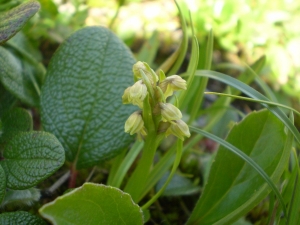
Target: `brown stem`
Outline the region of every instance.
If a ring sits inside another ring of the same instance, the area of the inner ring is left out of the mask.
[[[68,187],[71,188],[75,188],[76,186],[76,180],[78,172],[75,167],[76,166],[72,165],[70,171],[70,176],[69,183]]]

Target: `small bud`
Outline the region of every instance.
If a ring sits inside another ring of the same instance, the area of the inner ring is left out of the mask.
[[[137,133],[142,132],[140,133],[144,135],[146,134],[144,126],[144,122],[142,118],[141,111],[137,111],[133,113],[132,113],[125,123],[125,131],[126,133],[130,133],[130,135],[134,135],[132,134]]]
[[[126,88],[122,97],[122,100],[123,104],[127,104],[131,103],[130,98],[130,88],[132,87],[127,87],[129,88]]]
[[[129,91],[129,95],[128,99],[132,104],[137,105],[141,108],[143,108],[143,101],[145,98],[147,94],[147,89],[146,85],[141,81],[143,80],[139,80],[132,86],[131,87]]]
[[[184,121],[181,120],[171,121],[171,125],[166,132],[166,136],[172,134],[179,138],[179,139],[184,140],[184,137],[190,137],[190,133],[189,129],[187,125]]]
[[[182,116],[181,112],[178,108],[173,105],[169,103],[159,103],[160,109],[161,109],[162,121],[166,122],[174,120],[178,120],[183,117]]]
[[[177,75],[172,75],[163,80],[159,85],[163,92],[166,98],[172,95],[174,91],[181,90],[186,90],[187,86],[186,81],[179,76]]]
[[[142,70],[148,78],[150,80],[151,84],[152,85],[158,81],[158,77],[155,73],[148,65],[149,64],[144,63],[140,61],[139,61],[133,65],[133,71],[134,75],[137,79],[141,79],[142,77],[140,70]]]

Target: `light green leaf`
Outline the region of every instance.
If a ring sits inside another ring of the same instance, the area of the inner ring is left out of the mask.
[[[20,190],[30,188],[48,177],[63,165],[65,159],[63,147],[54,135],[44,132],[30,131],[32,132],[24,132],[17,135],[6,145],[3,157],[5,158],[0,163],[6,173],[7,185],[8,188]]]
[[[269,193],[270,189],[262,178],[250,165],[236,155],[221,146],[213,163],[207,183],[203,192],[187,224],[227,224],[236,220],[255,206]],[[292,145],[292,135],[290,134],[288,140],[284,131],[284,126],[273,114],[266,110],[252,113],[241,122],[235,126],[233,128],[228,136],[227,141],[241,150],[255,161],[271,178],[275,182],[277,182],[286,166]]]
[[[27,212],[23,211],[17,211],[19,212],[14,212],[4,213],[0,214],[0,224],[7,225],[5,224],[14,225],[45,225],[47,224],[45,221],[38,217]]]
[[[1,203],[5,195],[6,189],[6,178],[5,173],[1,165],[0,166],[0,203]]]
[[[92,166],[115,156],[131,142],[132,137],[124,132],[124,125],[127,118],[135,109],[134,107],[122,104],[122,96],[125,89],[133,84],[132,66],[135,62],[130,52],[124,44],[110,31],[103,27],[87,27],[76,32],[62,44],[51,61],[48,70],[44,86],[42,87],[41,102],[41,110],[42,122],[45,129],[56,135],[65,148],[67,160],[75,163],[77,168],[83,168]]]
[[[39,2],[35,1],[29,1],[27,2],[22,4],[8,11],[1,14],[0,15],[0,44],[3,43],[9,39],[17,33],[35,13],[39,10],[40,6]]]
[[[5,88],[18,98],[23,102],[28,104],[34,106],[38,105],[39,98],[37,93],[32,87],[32,82],[28,76],[24,72],[22,62],[6,49],[0,46],[0,80]]]
[[[4,145],[11,139],[20,132],[24,132],[32,130],[33,123],[32,120],[31,116],[28,111],[22,108],[13,108],[12,110],[8,111],[1,117],[0,126],[0,131],[2,135],[0,137],[0,146]]]
[[[129,225],[139,225],[143,224],[143,214],[139,206],[133,202],[129,194],[123,192],[116,188],[99,184],[85,183],[82,187],[74,189],[74,190],[58,198],[54,201],[43,206],[39,211],[42,216],[54,224],[59,225],[72,225],[93,224],[104,225],[108,224]]]

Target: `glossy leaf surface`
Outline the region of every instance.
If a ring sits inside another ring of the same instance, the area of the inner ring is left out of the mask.
[[[0,44],[6,41],[16,34],[35,13],[39,10],[40,6],[39,2],[37,1],[31,1],[24,3],[6,12],[0,14]]]
[[[0,224],[19,225],[46,225],[47,223],[40,218],[29,213],[24,211],[18,211],[16,212],[12,212],[4,213],[0,214]]]
[[[30,131],[32,132],[24,132],[17,135],[7,144],[3,155],[4,159],[0,163],[4,170],[6,175],[7,183],[8,188],[20,190],[30,188],[48,177],[61,167],[64,162],[65,157],[63,148],[60,143],[54,135],[44,132]]]
[[[51,61],[47,73],[45,83],[42,89],[41,100],[41,110],[43,126],[48,131],[56,135],[65,148],[67,160],[75,163],[77,168],[89,167],[113,157],[129,144],[132,139],[129,135],[124,132],[124,125],[126,120],[134,110],[134,107],[122,104],[122,96],[125,89],[133,84],[132,66],[135,62],[130,51],[125,46],[113,33],[107,29],[102,27],[87,27],[76,32],[62,44]]]
[[[227,224],[237,219],[250,210],[264,198],[270,190],[262,178],[243,160],[236,155],[221,146],[212,165],[208,180],[204,190],[193,212],[188,224]],[[290,133],[288,140],[284,131],[284,126],[273,114],[266,110],[252,113],[241,122],[233,127],[227,139],[228,142],[240,149],[249,156],[271,177],[274,182],[277,182],[283,171],[288,159],[292,143],[292,137]]]
[[[68,225],[97,224],[102,225],[111,224],[134,225],[139,225],[143,224],[143,214],[139,206],[133,202],[129,194],[125,193],[118,189],[113,187],[98,184],[86,183],[81,187],[76,189],[58,198],[54,201],[43,206],[39,211],[42,216],[54,224],[59,225]]]

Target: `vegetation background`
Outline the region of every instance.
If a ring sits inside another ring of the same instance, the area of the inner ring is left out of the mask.
[[[193,31],[199,42],[200,50],[200,58],[205,56],[204,49],[212,29],[213,33],[213,46],[211,70],[218,71],[236,77],[241,73],[245,71],[245,67],[254,63],[265,55],[266,62],[258,74],[261,79],[271,91],[271,98],[279,103],[292,107],[299,111],[300,89],[300,2],[294,0],[177,0],[185,20],[192,29],[188,30],[190,35]],[[26,46],[32,55],[47,68],[49,62],[59,45],[73,33],[83,27],[97,25],[106,27],[113,31],[132,51],[137,60],[148,62],[151,68],[156,69],[172,54],[176,51],[183,38],[182,26],[178,10],[173,0],[113,0],[109,1],[101,0],[39,0],[41,7],[40,11],[29,21],[18,35],[31,44]],[[218,144],[210,139],[203,138],[190,149],[189,154],[184,154],[179,167],[181,172],[180,176],[175,176],[171,184],[162,197],[155,204],[155,208],[151,212],[151,217],[148,224],[158,224],[162,221],[166,224],[183,224],[189,216],[203,187],[203,183],[207,178],[212,159],[215,155]],[[212,133],[220,137],[225,138],[233,124],[241,120],[241,114],[246,114],[263,107],[256,102],[247,102],[237,99],[231,102],[231,107],[220,121],[211,129]],[[100,183],[106,183],[111,166],[111,160],[93,169],[85,169],[80,172],[76,181],[78,187],[92,174],[91,182]],[[249,213],[234,225],[265,224],[268,218],[269,202],[265,199]],[[209,111],[205,111],[217,98],[213,95],[206,95],[201,107],[203,111],[199,112],[193,124],[201,126],[206,124],[209,119]],[[226,86],[218,81],[209,80],[205,91],[224,92]],[[16,6],[24,1],[18,0],[0,0],[0,13]],[[43,201],[40,205],[36,205],[36,210],[44,203],[48,202],[67,190],[68,186],[60,186],[56,195],[49,195],[43,192]],[[54,175],[38,186],[42,190],[49,186],[62,175],[66,168],[62,168]],[[34,129],[39,130],[41,126],[39,111],[32,106],[31,110],[34,121]],[[178,73],[185,72],[191,59],[191,51],[190,46]],[[166,139],[160,147],[162,154],[170,148],[170,139]],[[251,81],[250,86],[262,92],[262,87]],[[300,125],[300,118],[295,116],[295,125],[299,131]],[[156,187],[158,191],[167,178],[163,177]],[[203,68],[200,61],[198,68]],[[185,184],[177,187],[179,183]],[[19,105],[29,108],[27,105]]]

